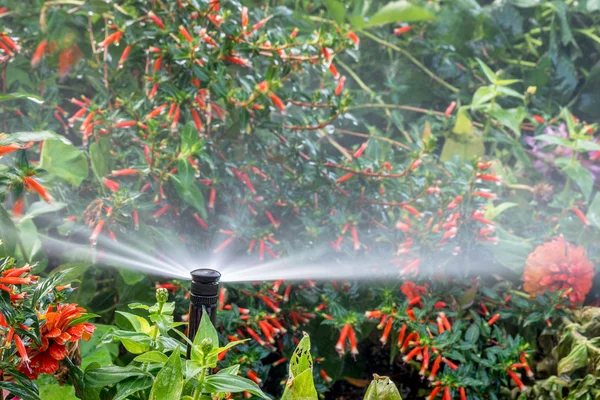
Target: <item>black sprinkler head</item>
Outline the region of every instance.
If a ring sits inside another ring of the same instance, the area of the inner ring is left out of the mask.
[[[219,288],[219,280],[222,276],[218,271],[210,269],[198,269],[191,272],[192,281],[191,285],[190,306],[188,333],[188,338],[193,342],[198,330],[202,315],[206,313],[210,319],[213,325],[216,325],[216,318],[218,306]],[[189,360],[192,348],[188,346],[187,356]]]
[[[221,275],[218,271],[204,268],[205,269],[198,269],[191,272],[192,281],[191,288],[191,294],[198,296],[218,296],[219,286],[218,284],[221,277]]]

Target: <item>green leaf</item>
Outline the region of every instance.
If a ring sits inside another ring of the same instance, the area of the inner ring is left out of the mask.
[[[157,351],[151,351],[144,353],[136,357],[135,357],[133,361],[137,362],[146,363],[166,363],[168,359],[168,358],[164,353]]]
[[[209,375],[205,380],[204,391],[212,394],[221,393],[229,393],[227,392],[236,393],[247,391],[254,395],[264,399],[270,399],[261,390],[256,383],[246,378],[231,374],[215,374],[213,375]]]
[[[525,265],[525,261],[533,249],[533,246],[520,237],[510,234],[500,227],[496,227],[496,233],[499,239],[499,243],[483,243],[482,245],[490,251],[498,263],[518,274],[521,273]]]
[[[153,385],[149,396],[149,400],[180,400],[181,395],[184,383],[183,376],[181,359],[179,351],[174,351],[167,362],[159,372]]]
[[[337,0],[324,0],[324,3],[327,8],[328,14],[337,24],[341,25],[345,22],[346,9],[344,3]]]
[[[118,271],[120,276],[121,276],[126,284],[132,286],[142,281],[146,276],[146,275],[140,272],[120,268]]]
[[[493,110],[487,111],[490,115],[515,133],[518,138],[521,134],[521,125],[527,114],[526,110],[522,107],[518,107],[513,109],[503,109],[499,107],[495,107]]]
[[[407,1],[401,0],[388,3],[371,16],[366,24],[366,27],[370,27],[382,25],[390,23],[427,21],[433,19],[435,16],[428,11]]]
[[[17,241],[18,236],[18,232],[10,216],[3,206],[0,203],[0,257],[5,257],[12,256],[14,253]]]
[[[591,141],[585,140],[575,140],[575,144],[574,149],[578,152],[599,151],[600,151],[600,144]]]
[[[588,211],[586,216],[591,225],[600,230],[600,193],[597,193],[588,208]]]
[[[217,374],[231,374],[236,375],[238,374],[240,369],[240,365],[236,364],[226,368],[224,368],[218,371]]]
[[[129,378],[138,377],[151,376],[150,374],[137,367],[129,365],[124,367],[118,366],[111,366],[96,368],[90,367],[85,371],[84,380],[87,385],[94,387],[103,387],[117,383]]]
[[[560,137],[553,135],[548,135],[544,134],[544,135],[535,136],[534,138],[535,140],[545,142],[550,144],[564,146],[564,147],[573,148],[574,146],[574,142],[573,142],[568,139]]]
[[[452,157],[457,156],[464,160],[470,160],[476,157],[482,156],[485,152],[484,144],[482,139],[479,135],[475,134],[467,138],[463,137],[452,137],[447,138],[440,157],[441,161],[449,161]]]
[[[47,140],[44,144],[40,161],[40,168],[47,170],[51,174],[60,179],[70,183],[75,186],[79,186],[88,176],[88,163],[87,159],[83,153],[70,144],[66,144],[58,140]]]
[[[497,78],[497,77],[496,73],[489,68],[483,61],[478,58],[476,58],[476,60],[480,67],[483,72],[487,78],[492,84],[496,84]]]
[[[16,396],[22,400],[40,400],[37,393],[32,390],[21,385],[15,382],[10,382],[0,381],[0,391],[4,390],[12,395]]]
[[[458,135],[471,135],[473,132],[473,126],[467,110],[466,108],[460,107],[457,113],[455,124],[453,128],[452,132]]]
[[[472,344],[476,343],[480,335],[480,329],[478,325],[474,324],[469,327],[465,333],[465,340],[470,343]]]
[[[107,164],[105,160],[105,153],[100,143],[94,142],[89,146],[90,159],[92,170],[97,178],[99,180],[109,174],[109,170]]]
[[[185,183],[186,175],[181,174],[178,169],[178,176],[171,175],[171,179],[178,195],[184,202],[193,207],[200,213],[203,218],[207,218],[207,213],[204,201],[204,196],[198,187],[192,183]],[[183,160],[188,164],[187,160]]]
[[[318,397],[314,384],[312,369],[313,364],[310,352],[310,339],[305,332],[304,336],[296,348],[290,361],[289,376],[284,393],[280,400],[295,400],[299,399],[306,400],[316,400]]]
[[[150,377],[145,377],[141,378],[135,377],[134,378],[130,378],[118,383],[117,386],[117,392],[113,400],[123,400],[128,398],[138,392],[143,391],[152,386],[154,379]]]
[[[39,392],[39,396],[40,400],[77,400],[74,388],[70,385],[59,385],[55,378],[49,375],[41,375],[35,382],[38,388]]]
[[[124,317],[131,325],[136,332],[148,333],[150,330],[150,326],[147,320],[140,316],[133,314],[125,312],[120,311],[116,311],[116,315],[117,314]]]
[[[36,95],[27,93],[10,93],[6,94],[0,94],[0,102],[10,101],[15,100],[22,99],[26,99],[40,105],[44,103],[43,99]]]
[[[194,345],[198,345],[206,338],[212,341],[213,346],[217,347],[219,344],[218,334],[211,321],[209,315],[205,310],[202,315],[198,330],[193,342]]]
[[[579,369],[585,367],[589,364],[587,344],[585,343],[581,343],[574,346],[573,348],[567,356],[559,360],[557,369],[558,375],[569,375]]]
[[[590,198],[593,188],[594,182],[594,178],[591,172],[578,163],[574,165],[569,164],[562,168],[563,172],[571,179],[575,182],[587,200]]]
[[[517,203],[507,202],[502,203],[496,206],[494,204],[490,202],[490,204],[486,207],[485,214],[485,218],[489,220],[493,220],[499,216],[500,214],[509,209],[518,206],[518,204]]]
[[[494,88],[490,86],[483,86],[479,88],[474,94],[472,100],[472,106],[475,107],[484,105],[490,102],[496,95]]]
[[[151,337],[147,334],[139,332],[117,331],[113,333],[113,338],[121,342],[127,351],[131,352],[133,354],[141,354],[148,351],[150,348],[151,341]]]
[[[364,400],[402,400],[399,392],[395,384],[387,377],[378,376],[377,374],[373,374],[373,380],[369,386],[365,395]]]
[[[47,131],[27,132],[18,132],[7,134],[0,134],[0,144],[2,146],[14,143],[27,143],[32,141],[37,142],[47,140],[59,140],[66,144],[71,144],[71,142],[66,138],[54,132],[45,130]]]

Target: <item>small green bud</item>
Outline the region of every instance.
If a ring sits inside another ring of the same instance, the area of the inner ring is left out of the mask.
[[[160,288],[156,290],[156,299],[158,303],[164,303],[168,301],[168,293],[167,289],[163,288]]]
[[[211,339],[210,338],[206,338],[202,340],[200,344],[200,349],[203,354],[207,354],[211,352],[213,348],[213,343]]]

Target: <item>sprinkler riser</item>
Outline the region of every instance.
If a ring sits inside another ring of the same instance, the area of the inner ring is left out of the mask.
[[[193,342],[199,328],[200,322],[204,313],[207,313],[213,325],[216,325],[216,319],[218,306],[219,286],[219,280],[221,276],[219,272],[211,269],[199,269],[191,272],[192,278],[188,327],[188,338]],[[188,360],[191,354],[191,346],[188,344],[187,353]],[[213,344],[216,346],[219,344]]]

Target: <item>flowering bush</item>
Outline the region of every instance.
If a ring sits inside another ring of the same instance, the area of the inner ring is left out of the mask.
[[[3,377],[0,387],[7,393],[22,399],[37,399],[38,388],[28,379],[35,379],[40,374],[59,374],[59,362],[68,359],[76,361],[78,357],[78,343],[81,339],[89,340],[95,330],[95,326],[85,321],[95,316],[74,304],[65,303],[65,299],[73,289],[69,286],[59,285],[66,279],[67,270],[59,272],[44,280],[30,273],[35,266],[26,265],[19,267],[12,258],[2,258],[0,262],[1,266],[0,291],[0,330],[2,334],[2,361],[1,366]]]
[[[15,338],[3,388],[36,397],[31,381],[45,372],[63,377],[60,361],[67,365],[73,394],[82,398],[168,397],[162,386],[173,385],[172,398],[234,393],[269,394],[298,398],[297,388],[308,388],[305,397],[346,395],[359,398],[373,372],[391,375],[405,398],[482,399],[596,396],[595,341],[595,307],[599,300],[595,273],[600,235],[600,200],[596,185],[597,137],[597,6],[591,2],[499,2],[455,6],[444,3],[299,1],[270,4],[189,0],[147,2],[58,0],[31,4],[11,0],[0,8],[0,189],[0,254],[33,265],[51,282],[65,267],[82,280],[79,291],[42,289],[44,297],[27,287],[47,287],[24,271],[2,278],[7,298],[6,331]],[[185,364],[182,359],[188,284],[129,271],[93,267],[129,265],[163,274],[175,255],[187,260],[241,259],[250,267],[230,274],[257,283],[227,284],[221,293],[218,334],[206,325],[201,338],[211,337]],[[325,283],[298,272],[281,277],[273,266],[266,281],[254,273],[293,256],[332,272]],[[88,352],[82,370],[76,366],[76,343],[94,331],[79,303],[97,314],[102,345]],[[217,387],[219,374],[205,376],[216,356],[237,386]],[[172,291],[173,304],[162,290],[156,304],[149,286]],[[375,396],[389,381],[376,379],[367,396]],[[311,332],[313,361],[302,331]],[[356,276],[383,280],[377,283],[354,281]],[[218,342],[237,343],[235,348],[218,348]],[[113,248],[125,249],[125,257],[112,254]]]

